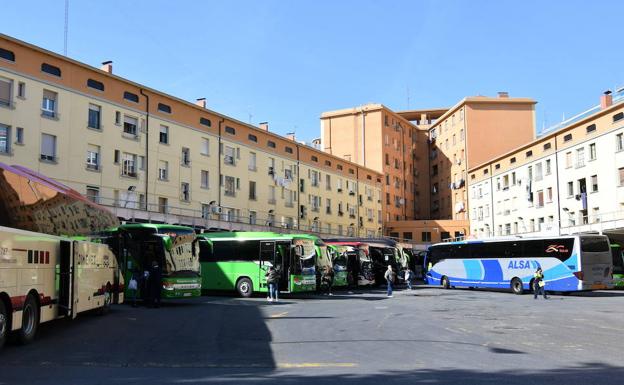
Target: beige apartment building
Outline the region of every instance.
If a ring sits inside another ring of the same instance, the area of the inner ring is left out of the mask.
[[[256,127],[207,109],[204,98],[191,103],[114,75],[111,62],[106,62],[98,69],[4,35],[0,35],[0,163],[23,165],[69,186],[111,209],[121,218],[128,220],[177,223],[206,228],[245,230],[307,231],[321,234],[375,236],[382,234],[382,174],[339,156],[334,156],[288,138],[269,132],[267,123]]]

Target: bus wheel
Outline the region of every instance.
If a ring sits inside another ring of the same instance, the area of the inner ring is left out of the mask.
[[[26,299],[22,312],[22,325],[17,334],[19,343],[24,344],[30,343],[35,337],[38,327],[40,316],[40,312],[35,297],[31,294],[29,294]]]
[[[236,285],[236,289],[240,296],[247,298],[251,296],[253,292],[253,288],[251,280],[247,278],[242,278],[240,279],[239,279]]]
[[[9,322],[8,313],[5,305],[2,299],[0,297],[0,349],[2,348],[6,340],[9,328]]]
[[[450,289],[451,286],[450,285],[449,279],[445,276],[444,276],[441,281],[441,284],[444,289]]]
[[[518,278],[516,277],[512,279],[511,282],[510,287],[511,285],[511,290],[514,294],[521,295],[524,293],[523,284],[521,280]]]

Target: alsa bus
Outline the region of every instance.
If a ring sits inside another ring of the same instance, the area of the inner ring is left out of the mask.
[[[85,311],[99,308],[105,312],[112,303],[123,301],[123,279],[120,275],[115,256],[109,246],[59,235],[84,236],[102,226],[110,226],[117,223],[117,218],[107,210],[89,201],[73,190],[27,169],[0,164],[0,348],[12,330],[23,344],[33,340],[40,323],[63,317],[70,319]]]
[[[199,257],[202,268],[202,290],[217,290],[236,291],[240,296],[249,297],[255,292],[268,292],[265,275],[269,267],[274,266],[281,274],[279,289],[284,292],[304,292],[313,291],[317,289],[316,271],[317,245],[323,245],[322,241],[317,237],[305,234],[281,234],[270,232],[219,232],[198,234]]]
[[[520,238],[501,240],[467,241],[436,244],[429,248],[425,263],[428,268],[426,277],[429,284],[440,285],[445,288],[456,287],[464,287],[510,289],[513,293],[520,294],[533,288],[533,274],[539,266],[543,269],[546,290],[564,292],[612,288],[612,262],[608,239],[605,235],[575,235],[544,238]]]
[[[164,224],[132,223],[134,224],[125,224],[106,232],[106,241],[113,249],[118,256],[126,282],[134,275],[139,282],[137,294],[137,298],[145,298],[143,276],[145,270],[149,271],[154,260],[162,267],[161,296],[166,299],[185,298],[197,297],[201,295],[201,277],[198,251],[194,244],[196,238],[194,230],[190,227]]]

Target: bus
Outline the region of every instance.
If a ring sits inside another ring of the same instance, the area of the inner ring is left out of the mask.
[[[305,234],[282,234],[271,232],[217,232],[198,234],[198,242],[199,256],[202,269],[202,290],[236,291],[241,297],[249,297],[255,292],[268,293],[268,286],[265,275],[269,267],[273,266],[280,272],[279,291],[289,293],[317,291],[317,276],[316,271],[318,250],[327,246],[316,236]]]
[[[327,252],[328,252],[333,266],[334,274],[334,278],[333,287],[345,287],[349,285],[348,276],[348,258],[346,249],[350,247],[347,246],[327,245]]]
[[[142,278],[143,272],[150,269],[153,261],[157,261],[162,268],[161,298],[166,299],[193,298],[201,296],[201,277],[198,251],[195,244],[196,236],[194,231],[191,227],[165,224],[138,223],[124,224],[104,232],[106,243],[110,245],[118,257],[122,268],[124,278],[128,283],[133,274],[138,278],[139,283],[136,298],[146,299],[147,295]]]
[[[620,245],[616,243],[610,245],[611,249],[613,265],[613,282],[614,288],[620,289],[624,289],[624,254]]]
[[[353,286],[357,274],[357,285],[362,286],[371,285],[375,283],[375,278],[374,274],[373,263],[369,256],[369,249],[367,244],[355,241],[340,241],[330,240],[326,242],[328,247],[332,249],[332,253],[336,255],[344,255],[346,260],[347,279],[349,283],[349,276]]]
[[[514,294],[520,294],[533,289],[533,274],[538,267],[542,268],[547,291],[564,292],[612,288],[612,259],[607,236],[578,234],[566,236],[454,242],[434,244],[430,247],[424,265],[430,267],[426,273],[427,283],[435,285],[440,285],[445,288],[460,287],[510,289]]]
[[[4,345],[9,333],[14,332],[20,343],[28,343],[34,339],[40,323],[60,318],[74,319],[81,312],[98,309],[104,314],[112,303],[122,303],[124,282],[119,272],[118,263],[111,249],[106,245],[70,238],[70,236],[86,236],[93,230],[118,223],[116,217],[106,209],[88,200],[72,189],[22,167],[10,166],[0,163],[0,348]]]

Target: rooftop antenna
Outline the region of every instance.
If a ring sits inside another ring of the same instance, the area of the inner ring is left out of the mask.
[[[64,56],[67,56],[68,34],[68,20],[69,4],[69,0],[65,0],[65,10],[64,31]]]

